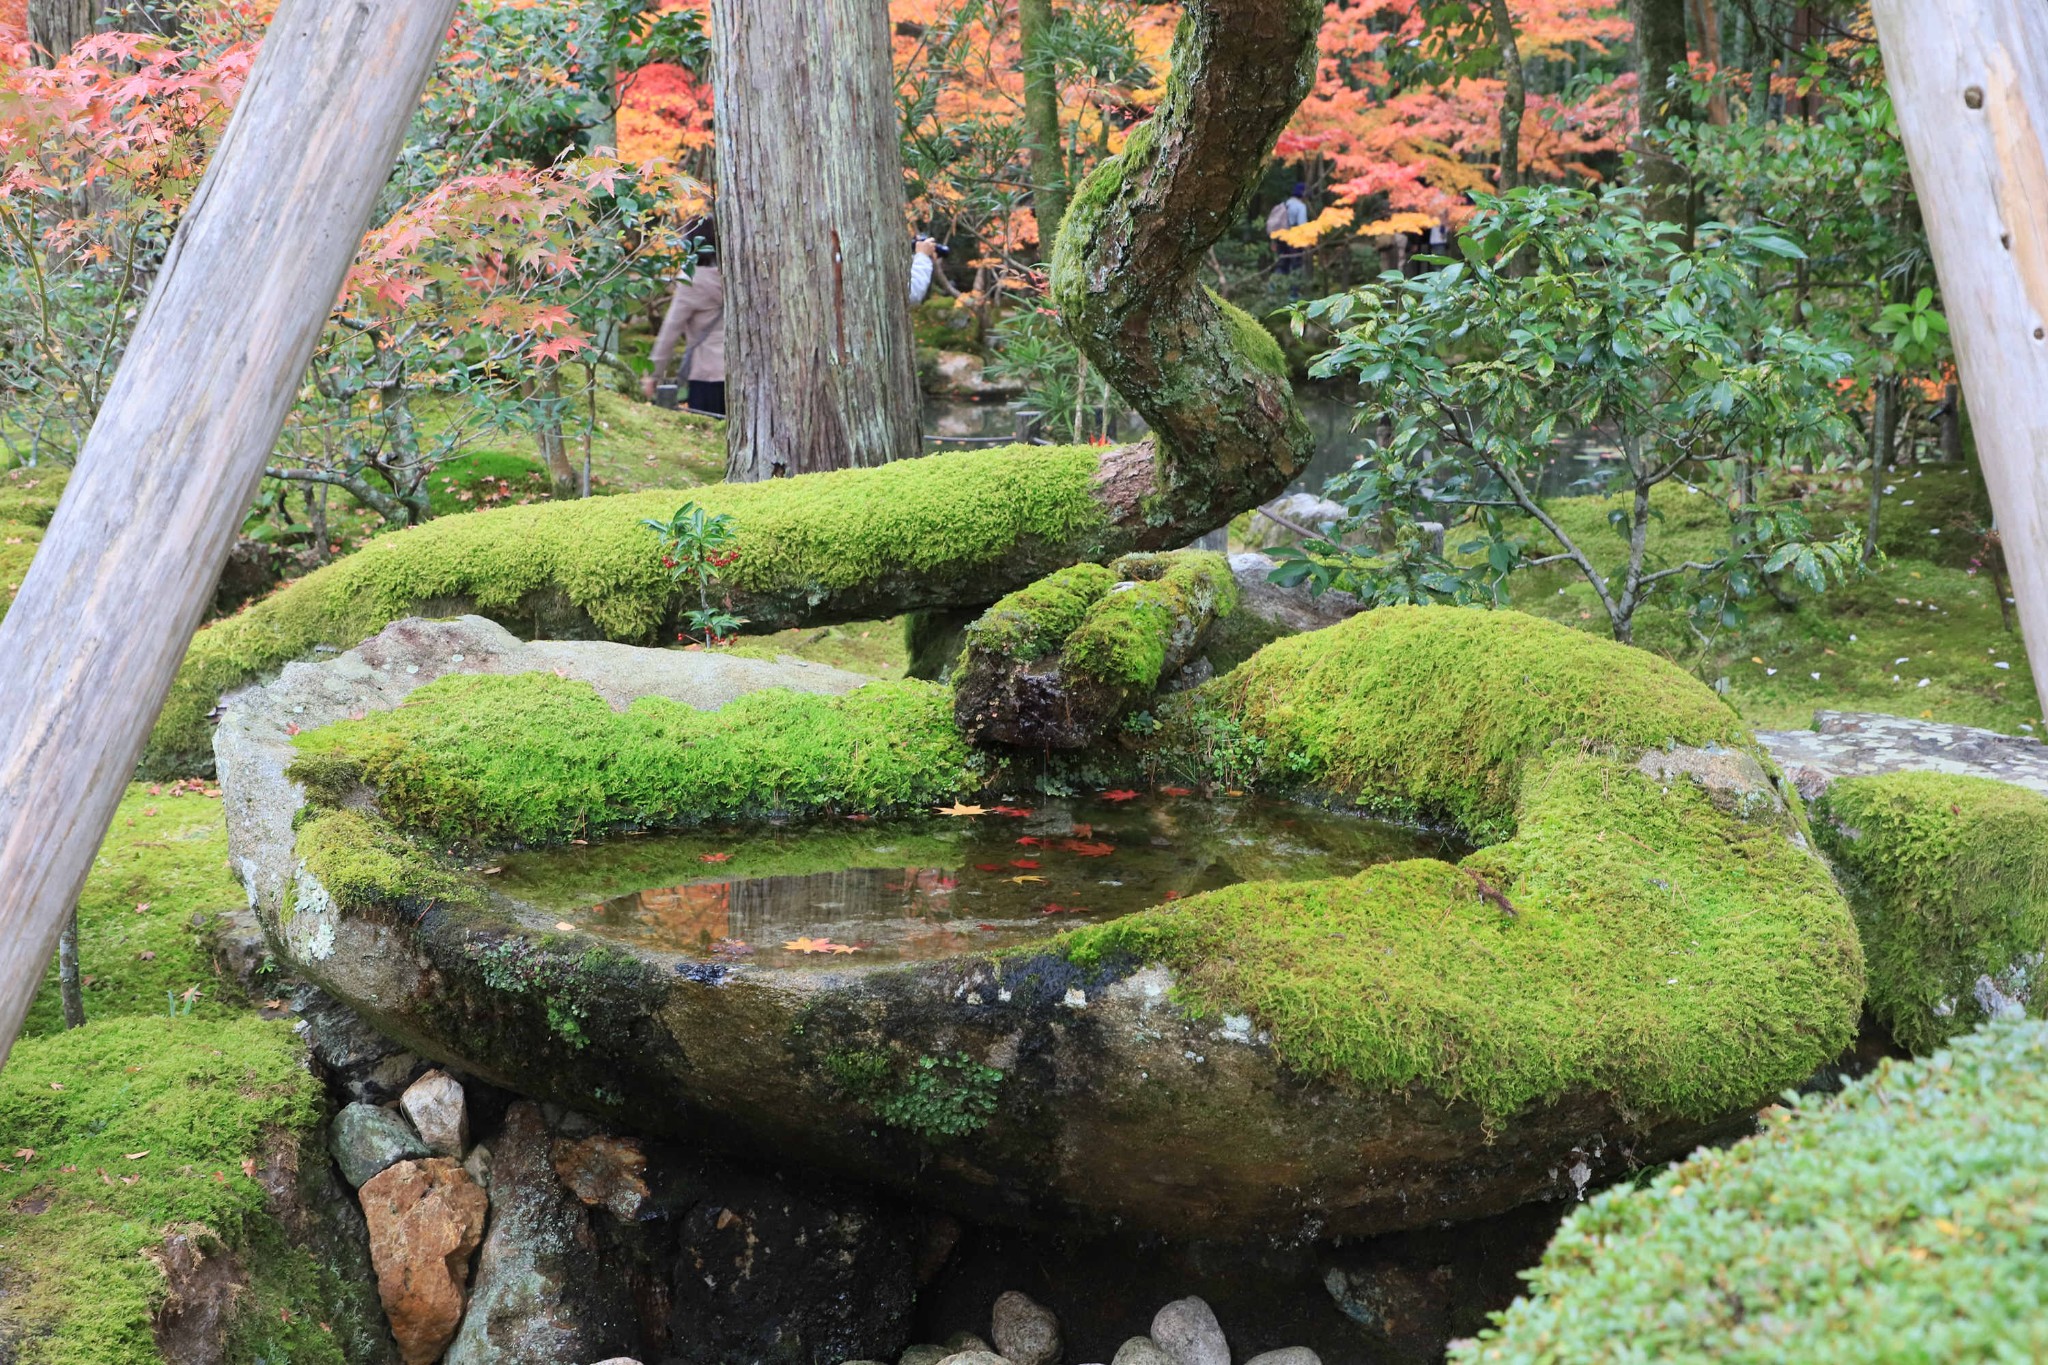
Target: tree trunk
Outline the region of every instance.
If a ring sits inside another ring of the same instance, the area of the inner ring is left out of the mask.
[[[1644,134],[1692,121],[1694,114],[1689,96],[1673,72],[1689,63],[1686,24],[1686,0],[1629,0],[1629,12],[1635,28],[1639,74],[1639,132],[1637,143],[1639,181],[1650,195],[1646,211],[1652,218],[1691,226],[1690,187],[1684,169]]]
[[[105,8],[105,0],[28,0],[27,12],[30,40],[38,51],[34,57],[38,64],[47,65],[70,53],[79,41],[93,33]]]
[[[1866,537],[1859,562],[1867,566],[1875,555],[1879,532],[1884,481],[1896,435],[1899,380],[1895,377],[1881,377],[1874,383],[1872,421],[1870,439],[1870,467],[1867,497]]]
[[[81,1027],[87,1022],[83,999],[78,950],[78,917],[75,906],[60,933],[58,952],[59,985],[62,1014],[67,1029]]]
[[[1695,26],[1699,34],[1699,50],[1706,65],[1718,76],[1722,70],[1722,48],[1719,17],[1713,0],[1692,0]],[[1710,99],[1707,120],[1717,126],[1727,126],[1731,122],[1725,89],[1717,89]]]
[[[1503,194],[1521,184],[1520,133],[1526,110],[1527,98],[1525,72],[1508,0],[1490,0],[1493,31],[1502,63],[1504,90],[1499,122],[1501,150],[1497,189]]]
[[[0,631],[0,860],[0,1062],[5,1060],[192,634],[202,617],[383,185],[455,8],[455,0],[283,0],[224,136],[177,231],[63,499]]]
[[[579,497],[579,483],[577,471],[569,455],[563,421],[559,370],[550,366],[542,378],[529,384],[527,395],[536,410],[534,433],[538,452],[549,473],[553,497],[559,500]]]
[[[887,10],[878,0],[715,0],[712,7],[720,249],[726,290],[728,481],[738,482],[887,463],[920,454],[919,406],[908,305],[910,258]]]
[[[1980,455],[2009,567],[2039,701],[2048,714],[2048,141],[2048,8],[2030,0],[1877,0],[1874,9],[1889,83],[1928,231]]]
[[[1024,119],[1042,257],[1050,259],[1065,214],[1068,191],[1060,131],[1058,79],[1050,44],[1054,18],[1051,0],[1018,0],[1018,19],[1024,83]]]

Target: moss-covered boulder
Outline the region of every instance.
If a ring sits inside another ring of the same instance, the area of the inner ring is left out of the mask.
[[[1501,1316],[1498,1328],[1451,1352],[1458,1365],[1548,1365],[1552,1362],[1795,1361],[1825,1365],[1885,1361],[2030,1361],[2048,1358],[2048,1184],[2039,1150],[2048,1112],[2048,1024],[2030,1020],[1990,1024],[1924,1061],[1887,1063],[1834,1098],[1804,1097],[1767,1115],[1764,1133],[1727,1149],[1705,1151],[1645,1185],[1602,1193],[1568,1220],[1529,1279],[1529,1294]]]
[[[1188,694],[1156,742],[1231,731],[1249,780],[1460,824],[1487,845],[1461,863],[1410,861],[1331,881],[1234,887],[1005,954],[795,969],[647,948],[498,894],[482,864],[447,851],[701,819],[845,811],[885,796],[941,802],[972,779],[954,735],[914,719],[941,688],[871,685],[838,700],[762,692],[694,716],[630,700],[589,647],[554,646],[567,677],[426,680],[457,665],[433,646],[421,675],[373,665],[380,643],[235,698],[219,733],[233,849],[280,956],[412,1048],[525,1093],[627,1117],[639,1128],[759,1148],[938,1199],[981,1219],[1046,1218],[1222,1236],[1366,1233],[1494,1212],[1687,1148],[1829,1061],[1849,1038],[1861,991],[1850,916],[1736,718],[1710,691],[1650,656],[1507,612],[1380,612],[1269,647],[1232,675]]]
[[[1869,1009],[1903,1047],[1924,1054],[1991,1017],[2042,1013],[2048,999],[2039,982],[2048,948],[2048,797],[2004,782],[1932,771],[1835,780],[1815,806],[1815,832],[1842,875],[1865,947]]]

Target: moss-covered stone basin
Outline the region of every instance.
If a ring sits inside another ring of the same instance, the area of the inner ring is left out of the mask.
[[[981,760],[957,741],[942,690],[877,683],[851,690],[828,670],[741,679],[728,659],[608,646],[522,646],[488,622],[401,623],[350,654],[232,697],[216,741],[236,857],[280,957],[415,1049],[508,1086],[677,1136],[754,1149],[895,1187],[977,1218],[1132,1226],[1177,1235],[1284,1238],[1376,1232],[1492,1213],[1682,1151],[1803,1078],[1847,1043],[1861,995],[1860,961],[1846,908],[1737,720],[1707,690],[1657,661],[1510,613],[1381,612],[1274,647],[1165,709],[1151,752],[1120,757],[1170,774],[1227,757],[1250,791],[1308,785],[1341,802],[1475,831],[1482,848],[1253,797],[1181,798],[1167,775],[1132,800],[996,807]],[[798,910],[735,922],[732,890],[782,877]],[[1075,892],[1121,860],[1157,894],[1090,903]],[[895,900],[882,916],[833,917],[831,877]],[[1174,830],[1199,824],[1193,867],[1175,867]],[[808,835],[758,831],[775,816],[821,821]],[[706,814],[758,822],[660,836]],[[994,919],[954,908],[973,889],[997,898]],[[1275,822],[1291,819],[1321,831],[1290,848]],[[964,797],[989,813],[931,817]]]

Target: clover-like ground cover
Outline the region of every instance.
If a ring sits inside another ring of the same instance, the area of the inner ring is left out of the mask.
[[[1898,1362],[2034,1361],[2048,1358],[2048,1166],[2041,1161],[2041,1135],[2048,1118],[2048,1023],[2025,1020],[1991,1023],[1924,1061],[1886,1063],[1833,1098],[1803,1096],[1768,1114],[1763,1133],[1727,1149],[1707,1149],[1642,1186],[1608,1190],[1571,1215],[1528,1280],[1530,1290],[1481,1338],[1452,1350],[1457,1365],[1740,1361],[1840,1365]]]

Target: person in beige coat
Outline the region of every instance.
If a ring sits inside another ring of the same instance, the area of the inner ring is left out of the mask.
[[[684,346],[683,380],[686,384],[686,408],[721,417],[726,415],[725,381],[726,375],[723,330],[724,289],[717,261],[714,229],[707,223],[700,233],[701,259],[690,278],[678,281],[652,351],[652,372],[643,382],[643,390],[651,400],[658,385],[668,382],[679,345]]]

